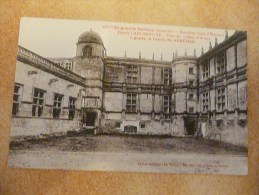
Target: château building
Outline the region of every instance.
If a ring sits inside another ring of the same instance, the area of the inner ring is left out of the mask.
[[[216,138],[218,135],[223,140],[229,141],[228,137],[222,136],[221,131],[228,129],[234,131],[236,127],[240,127],[247,132],[247,37],[246,32],[236,31],[232,36],[228,37],[227,33],[224,41],[220,43],[215,42],[215,46],[210,45],[209,50],[197,58],[195,50],[193,55],[179,55],[175,51],[172,61],[159,60],[151,59],[143,59],[140,52],[138,58],[128,58],[126,52],[124,57],[114,57],[106,55],[106,49],[101,37],[91,30],[80,35],[77,44],[76,56],[71,58],[57,58],[47,59],[25,48],[18,46],[14,94],[13,96],[12,127],[11,136],[19,136],[51,134],[82,129],[96,129],[96,132],[111,132],[146,134],[163,134],[175,136],[196,135],[201,134],[206,137],[212,135]]]

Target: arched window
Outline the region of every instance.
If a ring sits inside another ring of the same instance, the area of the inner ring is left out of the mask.
[[[86,57],[91,57],[92,55],[92,48],[89,46],[85,46],[83,50],[83,56]]]

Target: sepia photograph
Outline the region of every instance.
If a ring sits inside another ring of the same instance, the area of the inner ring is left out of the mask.
[[[176,173],[246,175],[248,171],[248,122],[247,70],[248,66],[247,51],[247,32],[234,29],[209,29],[205,28],[110,22],[35,18],[23,17],[20,21],[20,26],[13,95],[12,120],[10,135],[8,167],[16,168],[106,171]]]

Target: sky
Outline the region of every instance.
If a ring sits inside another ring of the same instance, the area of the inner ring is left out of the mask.
[[[215,38],[217,38],[219,44],[221,42],[225,39],[225,29],[215,29],[197,28],[170,26],[129,23],[119,23],[96,21],[72,20],[32,18],[25,17],[21,19],[20,24],[19,39],[18,44],[46,58],[65,57],[74,57],[76,54],[76,45],[78,38],[82,33],[90,30],[91,29],[100,35],[104,43],[108,56],[112,56],[123,57],[126,51],[127,57],[131,57],[138,58],[141,51],[141,58],[152,59],[153,54],[156,60],[161,59],[161,53],[164,60],[171,60],[174,52],[177,50],[177,55],[184,55],[186,50],[188,55],[193,55],[195,48],[197,56],[200,56],[202,46],[205,53],[209,48],[209,42],[211,41],[213,47],[215,44]],[[231,36],[234,32],[234,30],[228,30],[228,35]],[[179,42],[179,40],[185,40],[185,42]]]

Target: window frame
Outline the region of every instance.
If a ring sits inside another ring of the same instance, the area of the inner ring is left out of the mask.
[[[204,112],[208,112],[209,110],[209,92],[203,92],[202,95],[202,111]]]
[[[194,113],[194,107],[192,106],[188,108],[188,112],[190,113]]]
[[[189,72],[188,70],[189,75],[194,75],[194,67],[189,67]]]
[[[16,83],[15,82],[13,93],[13,103],[12,112],[12,116],[17,116],[19,112],[20,102],[21,104],[21,98],[23,87],[23,85]],[[17,93],[14,92],[16,91],[15,88],[18,87]],[[14,98],[16,95],[17,97],[17,98],[15,101]]]
[[[138,67],[137,65],[128,65],[126,66],[127,70],[126,82],[128,83],[137,84],[138,82],[138,70],[139,72]]]
[[[216,68],[217,74],[221,74],[225,73],[225,67],[226,69],[225,60],[226,60],[225,57],[225,53],[223,52],[219,52],[216,56]]]
[[[166,85],[170,85],[172,82],[172,69],[170,68],[164,68],[163,71],[163,84]]]
[[[43,113],[45,102],[45,95],[46,91],[42,89],[37,88],[33,88],[33,94],[32,111],[32,117],[40,117],[44,114]],[[35,93],[37,92],[37,97]]]
[[[92,52],[93,48],[89,45],[86,45],[83,49],[83,56],[86,57],[92,57]]]
[[[128,93],[126,96],[126,112],[129,113],[136,113],[137,111],[137,94],[133,93]]]
[[[217,110],[220,111],[224,111],[225,108],[226,110],[226,88],[224,87],[219,87],[221,88],[217,88],[217,97],[216,95],[217,99],[216,97],[217,105]]]
[[[63,103],[64,95],[58,93],[54,93],[53,102],[52,114],[53,118],[60,118],[61,110],[62,112],[62,107]],[[56,97],[58,98],[56,101]],[[61,100],[58,99],[61,98]]]
[[[209,78],[209,68],[208,63],[204,64],[202,66],[202,79],[205,80]]]
[[[163,98],[163,112],[166,114],[170,114],[172,110],[172,99],[171,95],[164,95]]]
[[[71,97],[69,97],[68,107],[69,111],[68,119],[69,118],[71,120],[73,120],[75,116],[76,104],[77,98]]]
[[[188,100],[194,100],[194,93],[189,93],[188,96]]]

